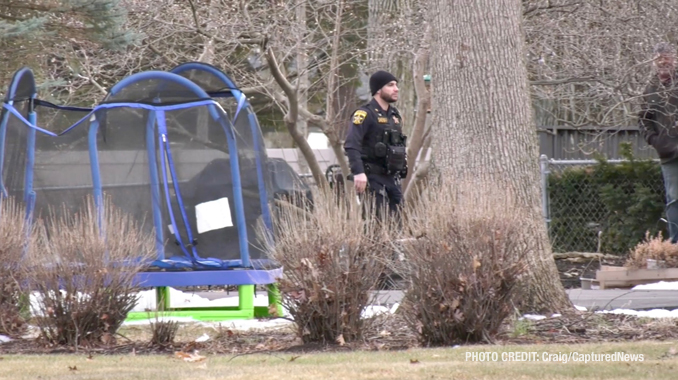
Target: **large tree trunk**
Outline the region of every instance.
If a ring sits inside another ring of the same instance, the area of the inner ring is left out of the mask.
[[[520,0],[478,0],[473,2],[456,0],[431,0],[431,17],[433,29],[432,54],[432,98],[434,163],[439,174],[453,179],[460,188],[474,188],[473,194],[460,195],[460,207],[474,207],[470,197],[480,196],[486,199],[501,198],[504,190],[511,192],[520,208],[531,222],[531,228],[524,231],[536,239],[537,248],[531,254],[529,260],[529,276],[522,291],[526,302],[520,308],[525,312],[553,312],[571,309],[572,305],[560,282],[541,210],[537,135],[532,113],[526,71]]]

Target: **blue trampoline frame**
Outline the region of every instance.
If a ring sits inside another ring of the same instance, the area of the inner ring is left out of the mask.
[[[234,125],[220,106],[213,98],[233,96],[239,104],[232,121],[236,121],[243,108],[251,107],[246,97],[228,76],[213,66],[201,63],[193,62],[177,66],[169,72],[161,71],[148,71],[134,74],[123,79],[112,87],[107,98],[140,81],[156,79],[173,82],[189,90],[202,100],[170,105],[154,105],[139,103],[101,103],[93,108],[69,107],[58,107],[90,112],[58,135],[39,127],[34,106],[37,94],[33,73],[27,66],[15,72],[3,105],[3,116],[0,122],[0,174],[3,168],[6,131],[10,113],[19,118],[29,128],[26,149],[27,156],[25,169],[24,200],[26,204],[26,217],[31,220],[36,195],[33,189],[33,173],[36,133],[40,132],[58,138],[89,119],[88,144],[94,198],[101,218],[103,194],[97,149],[98,115],[100,110],[120,107],[143,108],[151,111],[146,127],[151,189],[154,204],[161,204],[161,186],[165,186],[165,195],[168,187],[166,160],[175,187],[177,186],[171,153],[166,137],[165,111],[202,106],[208,106],[210,117],[222,126],[226,135],[230,157],[235,214],[239,238],[240,260],[228,260],[213,265],[214,260],[199,257],[194,245],[187,251],[179,235],[177,238],[186,256],[191,258],[194,266],[192,271],[151,271],[139,273],[135,279],[142,287],[156,287],[158,298],[163,297],[163,303],[159,305],[161,309],[169,309],[169,287],[212,285],[239,285],[240,306],[235,308],[223,308],[197,314],[208,316],[207,320],[241,318],[268,315],[270,308],[254,308],[252,295],[256,284],[269,285],[269,304],[274,305],[278,315],[283,315],[276,284],[282,273],[282,267],[273,268],[269,260],[250,260],[249,247],[243,203],[241,182]],[[269,234],[268,238],[272,238],[272,226],[264,177],[259,125],[251,108],[248,115],[254,147],[262,215]],[[208,95],[198,84],[178,74],[188,70],[200,70],[209,72],[223,82],[228,91]],[[156,233],[157,262],[165,260],[161,211],[157,207],[153,207],[153,216]],[[182,215],[178,218],[173,213],[170,199],[164,199],[168,204],[170,219],[174,230],[178,231],[178,219],[184,222],[188,238],[193,239],[179,192],[175,189]],[[13,107],[14,100],[29,100],[28,119]],[[27,98],[17,98],[17,92],[22,81],[30,81],[30,93]],[[163,179],[159,178],[157,167],[156,149],[159,145],[163,156]],[[0,197],[8,195],[0,175]],[[197,315],[192,311],[174,310],[181,315]],[[158,141],[154,136],[156,124],[158,128]],[[141,318],[138,314],[131,319]]]

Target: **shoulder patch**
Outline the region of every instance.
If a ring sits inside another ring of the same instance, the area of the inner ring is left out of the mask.
[[[363,110],[357,110],[353,115],[353,124],[359,125],[362,124],[365,119],[367,115],[367,113]]]

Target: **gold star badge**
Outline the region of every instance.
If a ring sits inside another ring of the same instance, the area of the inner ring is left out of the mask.
[[[353,124],[358,125],[362,124],[365,119],[367,115],[367,114],[365,111],[361,110],[357,110],[353,115]]]

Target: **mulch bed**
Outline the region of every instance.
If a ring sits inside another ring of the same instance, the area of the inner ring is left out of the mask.
[[[535,321],[531,320],[524,322],[527,326],[524,332],[517,335],[514,328],[501,333],[498,338],[500,342],[508,344],[566,344],[635,341],[656,340],[671,340],[678,337],[678,325],[675,320],[667,319],[652,319],[620,314],[583,312],[579,314],[544,319]]]
[[[401,350],[420,346],[416,337],[407,326],[402,317],[396,315],[383,319],[379,325],[367,331],[362,341],[340,344],[305,344],[289,329],[279,329],[268,331],[244,332],[234,332],[227,330],[206,342],[179,342],[164,346],[153,346],[145,342],[123,342],[115,345],[79,348],[77,352],[73,347],[50,347],[36,339],[26,340],[19,339],[8,343],[0,344],[0,354],[70,354],[93,355],[124,355],[173,354],[177,352],[198,352],[202,355],[225,355],[234,358],[245,355],[260,353],[283,357],[289,359],[305,353],[365,350]],[[539,320],[524,320],[505,323],[495,342],[499,344],[565,344],[678,339],[678,323],[673,320],[657,320],[624,315],[583,312]]]

